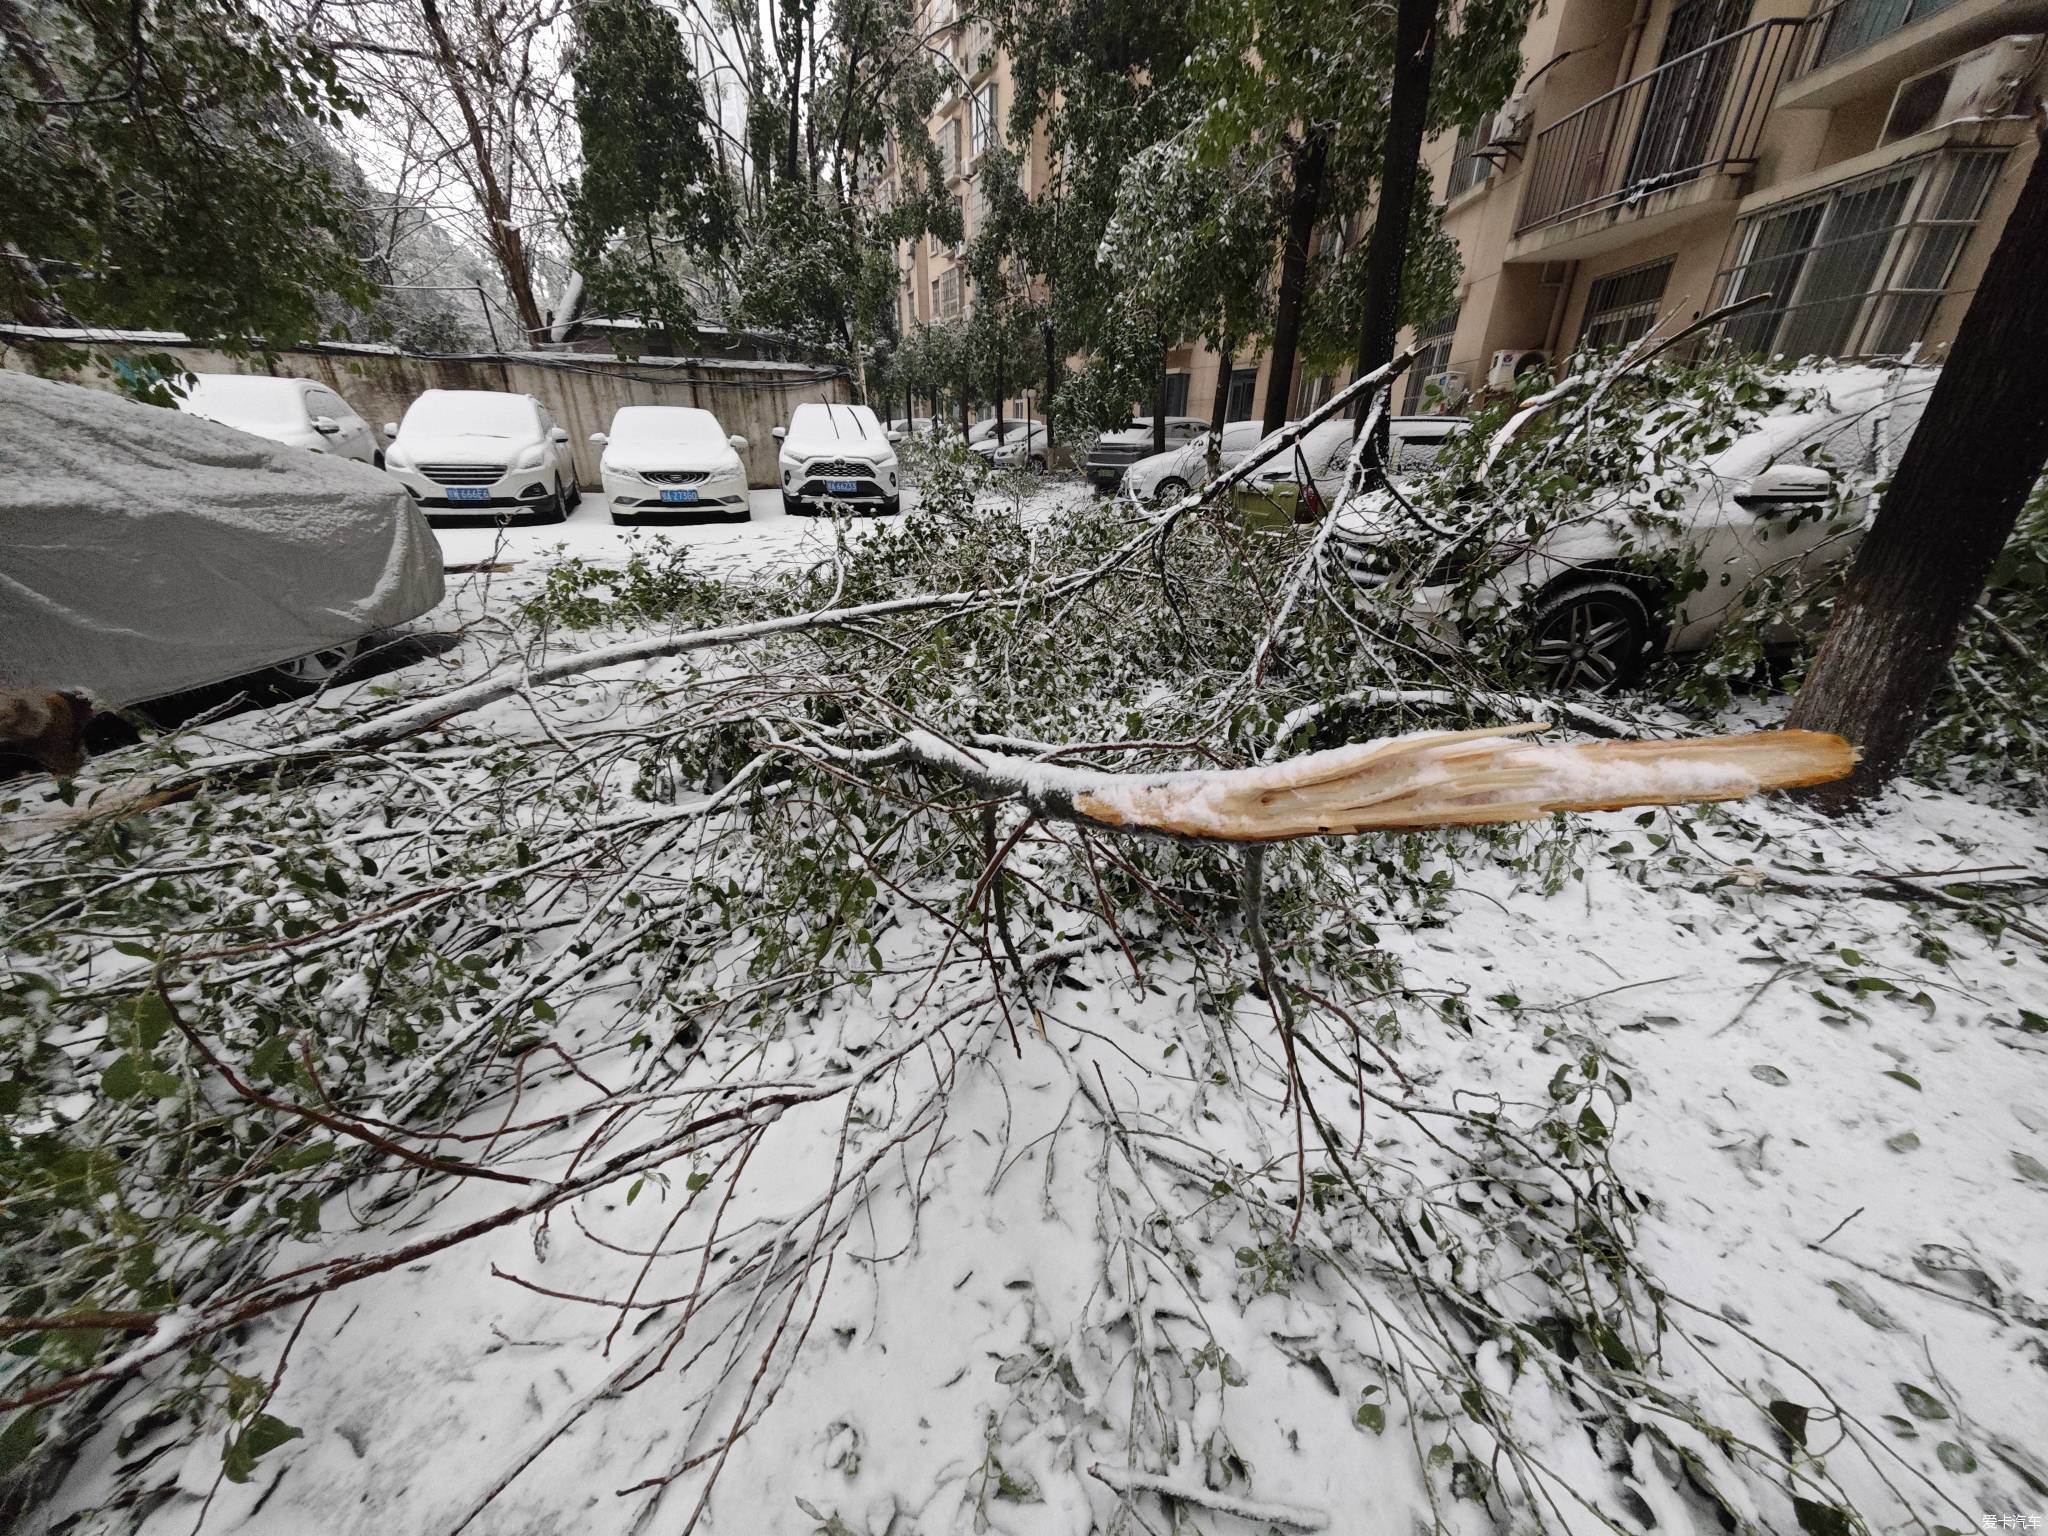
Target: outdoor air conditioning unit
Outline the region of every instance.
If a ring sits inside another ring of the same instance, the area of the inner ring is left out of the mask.
[[[1456,407],[1464,398],[1467,392],[1467,379],[1464,372],[1452,370],[1428,375],[1423,380],[1424,400],[1433,402],[1447,409]]]
[[[1492,388],[1512,388],[1521,377],[1533,370],[1545,367],[1549,360],[1547,352],[1541,349],[1497,350],[1493,355],[1487,378],[1488,386]]]
[[[1879,142],[1880,147],[1956,122],[2014,116],[2017,111],[2022,88],[2040,61],[2042,36],[2038,34],[2013,34],[1903,81],[1896,89]]]
[[[1526,142],[1531,116],[1531,109],[1527,96],[1517,95],[1508,100],[1493,116],[1483,139],[1484,147],[1506,148],[1519,146]]]

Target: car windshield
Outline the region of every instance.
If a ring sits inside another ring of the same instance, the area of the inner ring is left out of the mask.
[[[532,402],[527,396],[485,391],[429,391],[416,399],[404,416],[400,433],[454,433],[507,438],[535,436],[538,426]]]
[[[263,376],[199,375],[180,402],[182,410],[202,418],[235,427],[277,429],[304,428],[308,418],[303,394],[296,381]]]
[[[880,435],[875,417],[867,408],[840,404],[814,403],[798,405],[791,417],[789,435],[805,439],[838,438],[854,443]]]
[[[714,451],[725,447],[725,437],[715,417],[708,411],[694,407],[622,407],[615,415],[608,435],[610,446],[627,450],[654,449],[680,449],[696,452]]]

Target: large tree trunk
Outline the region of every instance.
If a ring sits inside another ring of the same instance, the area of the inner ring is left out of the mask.
[[[1437,33],[1437,0],[1398,0],[1389,116],[1374,223],[1366,251],[1365,300],[1355,377],[1361,377],[1393,360],[1399,327],[1401,286],[1427,117]],[[1377,480],[1386,461],[1390,423],[1382,416],[1366,458],[1368,483]],[[1362,426],[1373,405],[1370,396],[1359,396],[1354,421]]]
[[[1166,452],[1166,400],[1167,352],[1163,334],[1157,342],[1152,418],[1152,452],[1156,455]]]
[[[1273,339],[1264,407],[1263,430],[1269,434],[1279,429],[1286,419],[1303,315],[1310,245],[1321,206],[1328,151],[1327,135],[1321,127],[1309,127],[1293,155],[1287,225],[1276,297]]]
[[[1045,382],[1041,400],[1041,415],[1044,423],[1047,463],[1051,468],[1055,438],[1054,413],[1059,370],[1055,347],[1055,334],[1051,319],[1046,319],[1042,325],[1044,348]]]
[[[1900,768],[1948,667],[1960,630],[2048,457],[2048,230],[2048,145],[2042,146],[1962,323],[1919,424],[1848,575],[1830,630],[1790,714],[1791,725],[1842,734],[1864,753],[1853,777],[1813,794],[1829,810],[1841,810],[1882,789]]]

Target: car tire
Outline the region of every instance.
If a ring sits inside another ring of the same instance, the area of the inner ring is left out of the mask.
[[[1047,472],[1048,466],[1047,459],[1042,455],[1033,455],[1028,460],[1028,467],[1030,471],[1041,475]]]
[[[898,496],[889,498],[884,501],[882,509],[885,515],[899,515],[902,510],[901,498]]]
[[[326,686],[344,674],[355,662],[361,650],[362,640],[356,639],[280,663],[268,669],[267,677],[281,687],[294,692],[311,692]]]
[[[782,503],[785,516],[792,517],[803,515],[804,509],[800,500],[785,493],[782,497]]]
[[[580,507],[582,500],[580,481],[571,481],[569,489],[568,507],[572,509]]]
[[[566,493],[558,476],[555,485],[555,491],[542,520],[551,523],[561,523],[567,521],[569,505]]]
[[[385,456],[381,449],[373,450],[372,466],[380,471],[386,469]]]
[[[1570,582],[1543,599],[1531,613],[1528,628],[1527,664],[1533,680],[1552,692],[1609,693],[1639,680],[1650,659],[1653,628],[1649,606],[1636,588],[1615,579],[1592,578]]]
[[[1178,501],[1189,493],[1190,487],[1186,481],[1176,476],[1170,476],[1163,479],[1155,486],[1153,497],[1155,504],[1169,504]]]

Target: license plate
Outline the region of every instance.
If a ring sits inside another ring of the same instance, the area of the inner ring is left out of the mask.
[[[448,487],[447,492],[448,499],[452,502],[484,502],[490,500],[490,491],[488,487]]]
[[[693,488],[686,489],[663,489],[660,493],[660,499],[663,503],[674,504],[686,504],[698,502],[699,492]]]
[[[827,493],[836,495],[855,494],[858,490],[858,481],[849,479],[828,479],[826,483]]]

